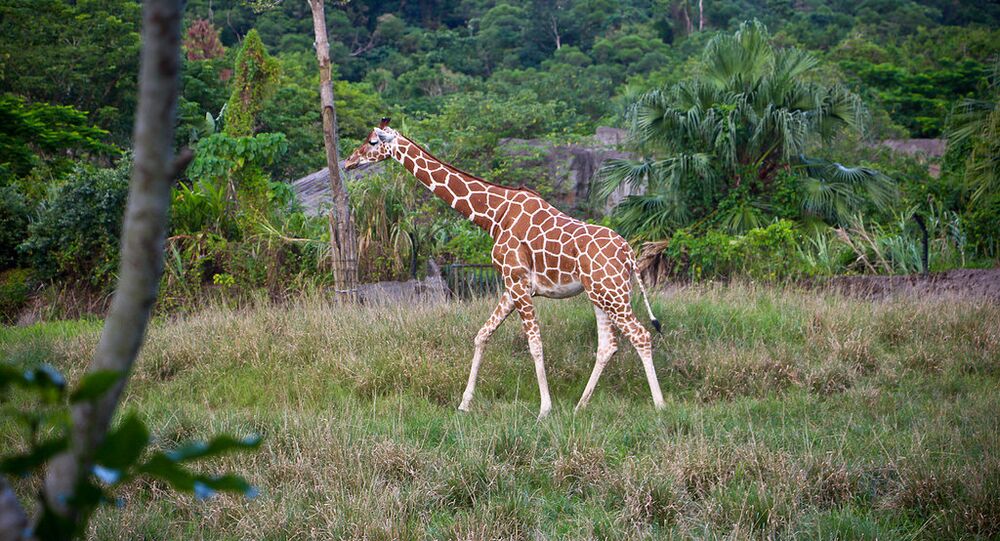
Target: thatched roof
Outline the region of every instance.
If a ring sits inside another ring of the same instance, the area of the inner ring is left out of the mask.
[[[291,185],[297,199],[303,206],[306,214],[317,215],[324,213],[329,207],[331,202],[329,178],[329,168],[324,168],[292,182]],[[345,171],[343,159],[340,163],[342,179],[346,182],[358,180],[378,172],[383,168],[379,163],[362,170]]]

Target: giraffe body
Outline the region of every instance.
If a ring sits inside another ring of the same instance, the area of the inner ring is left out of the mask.
[[[634,254],[624,239],[609,228],[579,221],[563,213],[529,189],[500,186],[471,175],[439,160],[425,150],[388,127],[388,119],[384,121],[347,160],[347,169],[391,158],[397,160],[431,191],[493,237],[492,261],[504,282],[505,290],[491,316],[477,334],[469,380],[459,409],[467,411],[470,406],[485,345],[493,333],[512,311],[518,311],[535,366],[541,400],[539,418],[545,417],[552,407],[545,374],[543,350],[532,297],[566,298],[585,292],[594,306],[599,338],[596,364],[576,409],[586,405],[606,364],[618,347],[612,327],[617,327],[636,349],[642,361],[655,405],[659,410],[664,404],[652,362],[650,333],[641,325],[631,310],[631,278],[637,273]]]

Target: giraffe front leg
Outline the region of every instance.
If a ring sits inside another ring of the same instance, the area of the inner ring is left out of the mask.
[[[477,334],[474,341],[475,347],[468,383],[463,395],[462,401],[458,409],[465,412],[469,411],[474,392],[479,369],[486,344],[494,332],[512,311],[514,304],[509,292],[504,291],[498,304],[490,317]]]
[[[589,401],[604,368],[610,359],[617,350],[617,344],[614,335],[612,324],[609,318],[605,312],[595,305],[594,308],[597,324],[598,336],[598,346],[594,368],[583,393],[574,411],[577,412],[586,406]]]
[[[543,350],[540,335],[540,331],[535,312],[527,287],[522,283],[516,283],[508,288],[511,292],[514,304],[522,320],[522,327],[528,341],[529,349],[535,365],[536,376],[538,381],[540,396],[540,408],[538,417],[539,421],[549,415],[551,408],[551,401],[545,372]]]

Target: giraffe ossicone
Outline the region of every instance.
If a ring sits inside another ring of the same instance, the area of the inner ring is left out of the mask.
[[[432,192],[493,237],[492,261],[504,281],[505,289],[496,308],[475,337],[473,358],[468,382],[459,409],[469,411],[485,346],[492,334],[513,310],[518,312],[535,366],[540,395],[539,419],[547,416],[551,409],[551,400],[546,379],[542,345],[532,297],[538,295],[553,298],[564,298],[585,292],[594,306],[598,330],[599,342],[595,365],[575,410],[582,408],[588,403],[603,369],[617,348],[613,327],[617,327],[636,349],[642,362],[655,407],[661,409],[664,403],[652,361],[651,336],[631,310],[632,278],[636,278],[652,323],[659,329],[637,269],[634,253],[624,239],[609,228],[580,221],[561,212],[531,189],[505,187],[474,176],[440,160],[390,127],[388,118],[383,118],[364,143],[354,151],[346,161],[345,169],[350,169],[391,158],[399,162]]]

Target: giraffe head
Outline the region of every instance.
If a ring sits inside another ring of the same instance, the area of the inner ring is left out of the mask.
[[[374,128],[367,138],[350,156],[345,163],[345,170],[351,170],[363,165],[375,163],[389,158],[392,150],[396,144],[398,133],[389,126],[390,118],[383,118],[378,127]]]

